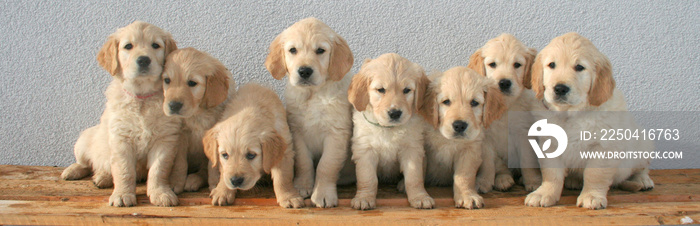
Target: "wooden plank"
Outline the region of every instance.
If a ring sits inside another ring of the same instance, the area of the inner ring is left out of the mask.
[[[679,224],[681,218],[687,216],[700,221],[700,203],[667,203],[660,205],[652,203],[632,204],[611,204],[608,209],[595,211],[583,209],[569,205],[546,208],[535,208],[518,205],[472,210],[457,209],[448,207],[429,210],[418,210],[406,207],[380,207],[376,210],[359,211],[344,207],[329,209],[308,208],[302,209],[285,209],[269,206],[252,206],[218,207],[203,205],[198,206],[162,207],[143,206],[128,208],[109,207],[102,203],[26,201],[0,201],[0,224],[92,224],[97,223],[136,224],[154,224],[173,223],[180,224],[211,223],[218,224],[229,223],[282,224],[286,225],[299,224],[318,225],[332,223],[341,223],[353,225],[378,224],[387,225],[418,224],[465,224],[469,223],[490,224],[652,224]]]
[[[357,225],[377,224],[388,225],[423,224],[618,224],[679,224],[682,217],[689,216],[697,223],[700,217],[700,169],[676,170],[654,170],[650,173],[656,184],[655,190],[634,193],[612,189],[608,197],[609,205],[607,209],[595,211],[583,209],[574,206],[579,191],[565,190],[558,205],[550,208],[536,208],[523,206],[524,198],[528,193],[519,185],[506,192],[493,192],[483,195],[486,205],[485,209],[475,210],[457,209],[453,207],[451,187],[428,187],[428,192],[435,198],[437,208],[432,210],[417,210],[409,207],[404,194],[398,193],[393,185],[381,185],[378,191],[377,210],[357,211],[349,208],[350,202],[355,193],[355,185],[338,187],[340,207],[329,209],[310,208],[294,209],[284,209],[277,206],[272,189],[266,186],[258,186],[250,191],[239,193],[234,206],[224,207],[211,206],[207,188],[178,195],[182,205],[175,207],[157,207],[150,205],[146,196],[145,184],[138,184],[137,189],[139,205],[131,208],[108,207],[106,203],[112,189],[97,189],[89,179],[74,181],[61,181],[59,177],[62,167],[23,166],[0,166],[0,224],[83,224],[92,225],[100,223],[127,224],[155,224],[174,223],[178,224],[211,223],[219,224],[242,223],[278,225],[302,224],[315,225],[338,223]],[[311,204],[307,198],[307,205]]]

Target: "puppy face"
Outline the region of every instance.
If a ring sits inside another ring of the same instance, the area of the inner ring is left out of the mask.
[[[598,106],[608,100],[612,95],[615,85],[612,75],[611,63],[588,39],[575,33],[567,33],[552,40],[536,57],[532,72],[532,86],[539,99],[544,98],[556,110],[579,109],[588,105]]]
[[[208,54],[199,51],[193,48],[186,48],[172,52],[167,59],[163,76],[165,99],[163,105],[163,109],[166,115],[171,116],[190,117],[197,113],[200,109],[206,109],[217,106],[222,103],[228,97],[229,80],[231,74],[222,63]]]
[[[499,89],[508,99],[515,99],[519,96],[523,89],[530,89],[530,68],[535,57],[536,49],[528,48],[512,35],[508,34],[503,34],[488,41],[482,48],[478,50],[470,57],[470,61],[468,67],[487,77],[496,81]]]
[[[170,34],[155,26],[141,21],[136,21],[125,27],[121,28],[115,33],[110,36],[98,54],[97,59],[101,66],[118,78],[130,81],[157,82],[161,77],[161,75],[166,56],[171,52],[177,49],[176,45]]]
[[[424,73],[423,69],[418,65],[402,57],[397,54],[389,53],[372,60],[366,60],[359,73],[354,76],[349,89],[349,100],[358,111],[364,111],[368,105],[372,108],[372,113],[380,125],[387,126],[392,126],[401,125],[405,123],[410,119],[414,112],[418,112],[428,119],[432,118],[429,108],[430,103],[426,103],[426,99],[428,88],[430,82]]]
[[[229,189],[236,189],[247,190],[253,187],[264,173],[269,174],[274,166],[282,160],[285,151],[287,147],[285,140],[272,128],[262,127],[256,122],[261,120],[254,116],[259,113],[249,109],[244,109],[243,117],[233,116],[208,131],[203,138],[204,149],[205,153],[215,168],[220,163],[219,169],[221,174],[220,180],[223,180]]]
[[[488,128],[491,122],[501,117],[506,109],[502,95],[494,81],[479,74],[473,70],[463,67],[455,67],[441,74],[435,75],[432,84],[435,95],[437,105],[434,107],[435,111],[435,119],[438,125],[438,129],[443,136],[449,139],[477,139],[483,131],[483,128]]]
[[[273,77],[279,80],[289,73],[289,82],[295,86],[319,86],[324,84],[328,80],[337,81],[342,79],[352,66],[353,62],[353,56],[346,41],[325,24],[319,20],[314,18],[307,18],[294,24],[277,36],[270,46],[270,51],[265,63],[266,67]]]

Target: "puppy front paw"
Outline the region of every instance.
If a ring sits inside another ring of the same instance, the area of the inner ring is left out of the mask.
[[[217,187],[211,190],[210,196],[212,199],[212,205],[217,206],[224,206],[231,205],[234,203],[235,199],[235,194],[236,194],[235,190],[230,190],[226,188],[220,188],[218,185]]]
[[[187,176],[184,188],[185,191],[192,192],[198,191],[203,185],[204,183],[204,179],[198,175],[194,174],[191,174]]]
[[[481,193],[487,193],[491,191],[493,189],[494,181],[485,177],[477,177],[475,182],[476,184],[476,189]]]
[[[376,198],[374,197],[369,197],[357,196],[351,200],[351,206],[353,209],[360,210],[370,210],[376,208]]]
[[[584,194],[582,193],[577,199],[577,206],[593,210],[604,209],[606,208],[607,204],[607,198],[604,196],[596,194],[593,194],[592,192],[588,192]]]
[[[512,175],[508,174],[498,174],[495,179],[494,188],[497,190],[502,191],[506,191],[512,187],[515,183],[514,179],[513,179]]]
[[[456,208],[475,209],[483,208],[484,206],[484,202],[482,197],[476,193],[470,193],[466,194],[458,195],[456,194],[454,198]]]
[[[293,194],[295,195],[290,195],[290,196],[281,200],[278,200],[279,205],[284,208],[300,208],[304,207],[304,198],[297,194]]]
[[[178,199],[175,193],[171,189],[167,188],[157,188],[156,190],[151,192],[149,196],[150,201],[153,205],[166,207],[171,206],[177,206],[178,204]]]
[[[310,197],[313,191],[313,180],[311,179],[307,179],[300,177],[298,177],[294,179],[294,187],[298,190],[300,195],[304,198],[306,198]]]
[[[322,188],[321,189],[319,185],[314,191],[311,197],[311,201],[317,206],[315,207],[323,208],[327,208],[336,207],[338,204],[337,191],[335,186],[327,186]]]
[[[434,207],[435,203],[434,199],[432,198],[427,194],[421,194],[416,197],[410,198],[409,197],[409,202],[411,206],[411,207],[419,209],[431,209]]]
[[[121,193],[115,192],[110,196],[109,201],[109,206],[122,207],[130,207],[136,205],[137,201],[136,197],[134,193]]]
[[[554,197],[556,196],[552,194],[547,194],[544,192],[540,191],[541,188],[531,193],[527,196],[525,200],[525,204],[526,206],[537,207],[547,207],[552,206],[556,204],[558,200],[558,197]]]

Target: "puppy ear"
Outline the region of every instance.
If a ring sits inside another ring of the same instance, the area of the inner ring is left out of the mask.
[[[336,34],[336,39],[333,46],[331,50],[330,62],[328,70],[329,78],[333,81],[338,81],[342,79],[350,70],[354,62],[354,58],[352,53],[346,41],[341,37]]]
[[[485,93],[485,98],[483,118],[483,123],[485,128],[489,128],[490,124],[494,121],[500,118],[507,110],[505,104],[503,97],[500,91],[494,87],[490,86]]]
[[[541,58],[542,58],[540,54],[538,54],[535,58],[535,60],[533,64],[532,64],[530,76],[530,84],[528,84],[536,94],[536,98],[538,99],[542,99],[544,95],[543,76],[543,72]]]
[[[370,82],[368,77],[362,74],[363,72],[361,69],[358,73],[353,76],[351,83],[348,90],[348,100],[354,107],[358,111],[364,111],[369,102],[369,95],[368,90]]]
[[[416,111],[431,125],[436,129],[438,125],[437,110],[436,97],[435,93],[432,88],[431,82],[424,73],[416,84],[415,99]]]
[[[263,167],[264,171],[268,174],[270,173],[272,168],[280,162],[283,158],[287,149],[287,145],[283,137],[282,137],[275,131],[262,140],[262,144],[261,142],[263,157],[262,155],[263,161]]]
[[[588,98],[589,104],[595,106],[599,106],[603,103],[607,101],[613,94],[615,86],[615,82],[612,76],[612,67],[610,62],[606,57],[601,55],[596,61],[596,75],[593,82],[592,86],[589,91]]]
[[[528,48],[525,52],[525,57],[526,61],[524,67],[524,71],[522,81],[523,86],[528,89],[532,89],[531,76],[531,70],[533,63],[534,60],[536,56],[537,52],[536,50],[532,48]]]
[[[219,159],[218,152],[218,144],[216,138],[218,134],[218,132],[215,127],[206,132],[202,140],[204,153],[207,157],[212,163],[212,167],[215,168],[217,167],[218,159]]]
[[[222,64],[217,64],[214,72],[212,75],[206,76],[206,84],[205,93],[201,102],[200,106],[206,109],[218,106],[225,101],[228,95],[229,85],[230,72]]]
[[[167,35],[164,39],[164,46],[165,56],[167,56],[172,52],[178,49],[178,48],[175,41],[172,37],[171,35]]]
[[[475,53],[471,55],[467,67],[475,71],[481,75],[486,76],[485,70],[484,59],[481,55],[482,50],[478,49]]]
[[[108,39],[104,44],[101,49],[98,53],[97,58],[98,63],[113,76],[121,72],[121,68],[119,64],[118,53],[119,43],[115,35],[110,35]]]
[[[279,80],[283,78],[287,73],[285,60],[284,57],[284,51],[283,44],[281,41],[282,34],[280,34],[272,41],[269,47],[269,52],[266,59],[265,64],[264,62],[266,68],[275,79]]]

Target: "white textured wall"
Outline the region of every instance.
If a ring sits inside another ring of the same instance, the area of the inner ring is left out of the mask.
[[[297,20],[310,16],[323,20],[347,39],[356,59],[352,73],[357,71],[362,60],[388,52],[396,52],[424,66],[427,71],[444,70],[456,65],[465,65],[469,56],[489,39],[505,32],[512,33],[529,46],[540,49],[556,36],[571,31],[576,31],[592,40],[599,49],[611,59],[618,86],[626,95],[631,110],[700,111],[699,77],[700,65],[700,11],[699,1],[582,1],[565,2],[553,1],[406,1],[398,0],[376,1],[313,1],[295,2],[277,1],[183,2],[177,3],[142,1],[23,1],[5,0],[0,3],[0,136],[1,164],[55,165],[66,166],[74,161],[72,147],[80,131],[97,123],[106,101],[102,93],[112,78],[98,66],[95,57],[105,38],[118,28],[138,19],[152,23],[172,33],[180,47],[192,46],[219,58],[233,73],[238,82],[258,81],[272,86],[280,93],[284,83],[271,79],[263,65],[268,45],[275,35]]]

